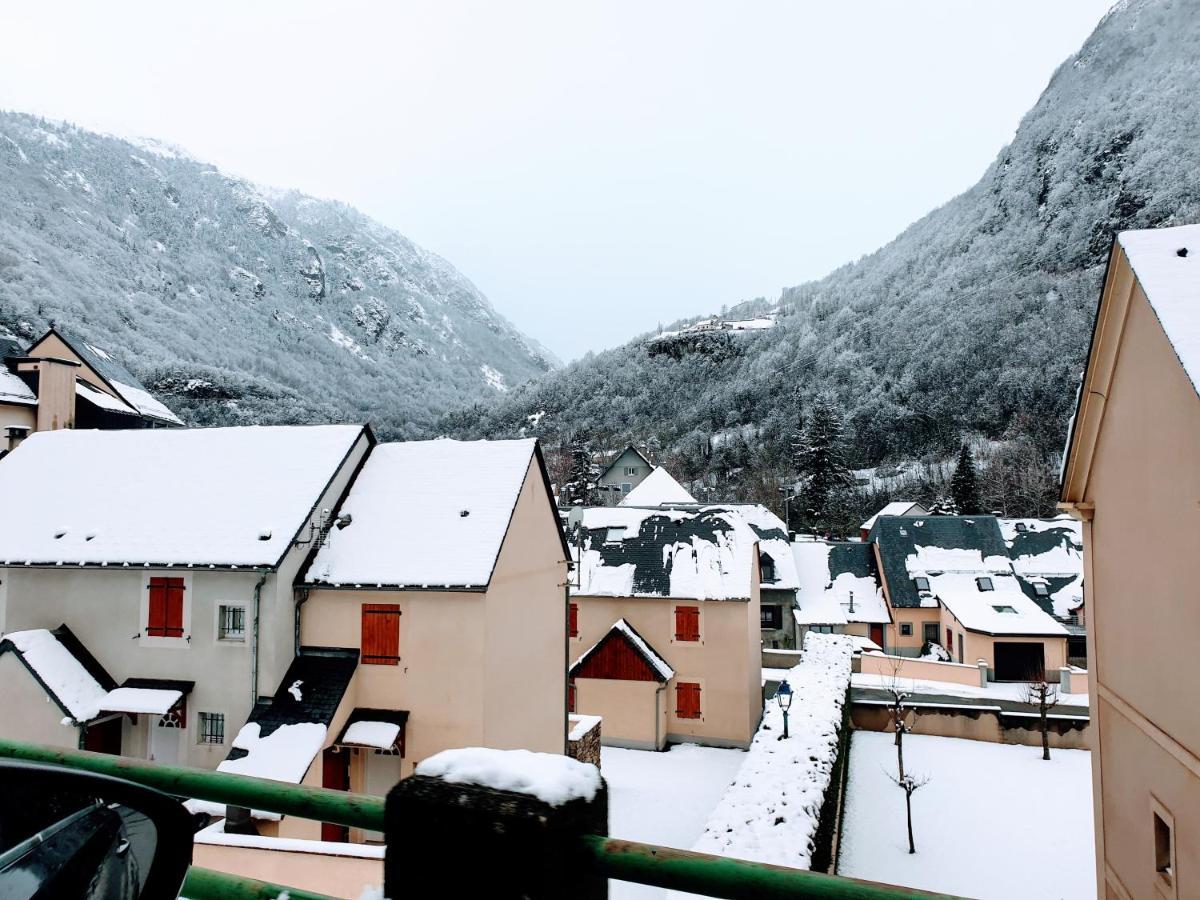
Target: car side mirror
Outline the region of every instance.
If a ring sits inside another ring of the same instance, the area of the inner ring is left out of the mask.
[[[194,827],[191,816],[179,802],[161,792],[116,778],[51,765],[0,761],[0,896],[6,900],[171,900],[177,898],[191,862]]]

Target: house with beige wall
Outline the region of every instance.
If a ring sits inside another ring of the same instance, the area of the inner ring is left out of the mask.
[[[567,554],[541,452],[534,440],[466,442],[441,440],[376,445],[334,516],[338,523],[314,551],[296,583],[300,650],[270,699],[257,704],[219,770],[381,795],[422,760],[445,749],[474,746],[564,753],[566,744]],[[261,820],[254,826],[260,834],[331,840],[373,840],[380,836],[287,817],[279,824]]]
[[[885,631],[893,621],[880,584],[873,545],[869,543],[810,539],[801,536],[791,544],[799,586],[796,592],[794,615],[799,633],[799,644],[807,632],[850,634],[870,641],[859,645],[871,649],[882,649],[886,643]]]
[[[1200,225],[1120,233],[1111,254],[1065,459],[1060,506],[1083,522],[1097,874],[1103,897],[1200,897],[1200,723],[1194,667],[1200,623],[1194,558],[1200,542],[1200,269]]]
[[[743,748],[749,745],[762,715],[760,602],[763,564],[769,559],[773,583],[795,575],[784,529],[770,526],[760,507],[691,506],[679,508],[590,508],[571,512],[568,537],[577,566],[571,589],[570,627],[572,711],[603,717],[602,742],[613,745],[657,750],[674,741]]]
[[[3,431],[0,451],[11,450],[32,432],[68,428],[107,429],[181,426],[179,418],[147,390],[113,353],[61,328],[53,327],[26,349],[13,335],[0,336],[0,427]]]
[[[260,697],[272,693],[295,656],[297,616],[293,585],[303,563],[335,522],[330,516],[375,440],[365,425],[90,431],[69,429],[35,433],[0,462],[0,488],[9,512],[0,522],[0,625],[9,651],[0,653],[0,733],[7,737],[83,747],[211,769],[225,758],[234,736]],[[73,703],[55,681],[72,664],[91,677],[66,678],[76,695]],[[42,713],[53,710],[57,726]]]

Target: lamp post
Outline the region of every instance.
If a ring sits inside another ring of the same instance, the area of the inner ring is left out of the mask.
[[[788,712],[792,701],[793,691],[785,678],[778,687],[775,697],[782,712],[784,725],[783,734],[778,740],[787,739],[789,735],[788,726]]]

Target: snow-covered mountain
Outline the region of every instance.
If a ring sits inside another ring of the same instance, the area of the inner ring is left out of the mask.
[[[829,393],[845,415],[855,466],[956,451],[962,433],[1026,442],[1047,455],[1060,449],[1090,331],[1109,248],[1117,230],[1200,221],[1200,15],[1195,0],[1125,0],[1108,13],[1078,53],[1062,64],[1016,134],[975,186],[924,217],[883,248],[812,283],[784,290],[778,300],[758,300],[727,311],[726,322],[773,315],[772,326],[741,335],[706,323],[663,338],[647,337],[583,360],[508,395],[483,416],[475,411],[446,420],[461,433],[527,433],[609,447],[651,438],[682,456],[685,477],[745,467],[786,467],[788,443],[800,415],[817,392]],[[731,457],[729,436],[753,435]]]
[[[427,431],[439,415],[452,406],[501,393],[551,369],[555,359],[500,316],[472,283],[444,260],[344,204],[258,187],[152,140],[129,141],[21,114],[0,113],[0,326],[28,339],[55,321],[113,351],[184,419],[194,423],[371,421],[383,435],[410,436]]]

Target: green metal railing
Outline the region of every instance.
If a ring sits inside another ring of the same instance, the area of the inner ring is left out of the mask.
[[[890,885],[598,836],[582,837],[584,854],[604,877],[731,900],[757,900],[761,898],[790,898],[794,900],[893,900],[900,897],[955,898]],[[171,794],[375,831],[384,831],[384,798],[178,766],[168,766],[135,759],[85,751],[56,748],[0,739],[0,758],[55,764],[125,779]],[[273,898],[284,892],[297,900],[324,900],[324,896],[192,866],[183,891],[191,900]]]

